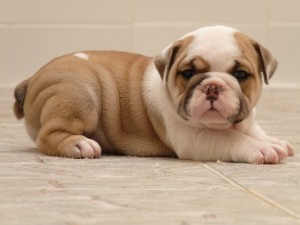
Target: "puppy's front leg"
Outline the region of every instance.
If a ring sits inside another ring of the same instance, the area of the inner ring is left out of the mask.
[[[270,143],[264,143],[253,138],[239,131],[235,130],[219,130],[207,129],[198,133],[194,140],[188,143],[186,142],[184,143],[188,146],[179,145],[176,152],[179,158],[184,159],[190,159],[200,161],[215,161],[219,160],[224,161],[243,162],[256,164],[269,163],[277,163],[284,158],[279,158],[277,153],[278,149]]]

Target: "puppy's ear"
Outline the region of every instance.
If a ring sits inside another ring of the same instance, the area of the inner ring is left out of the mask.
[[[269,80],[273,75],[277,68],[278,63],[274,56],[271,54],[269,50],[257,43],[255,43],[254,46],[255,49],[258,54],[259,60],[259,64],[260,71],[262,74],[263,75],[265,84],[269,84]]]
[[[154,63],[162,79],[163,79],[166,75],[168,79],[167,73],[168,74],[176,60],[181,54],[185,53],[184,49],[187,49],[187,46],[192,42],[193,38],[193,36],[188,36],[184,38],[177,41],[166,48],[155,58]]]
[[[170,68],[171,68],[175,61],[177,55],[181,46],[181,41],[177,41],[172,45],[163,50],[154,60],[154,62],[155,66],[159,73],[162,79],[163,79],[164,75],[169,73]]]

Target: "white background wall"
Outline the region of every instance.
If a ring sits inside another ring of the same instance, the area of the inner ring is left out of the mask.
[[[83,50],[115,50],[130,51],[150,55],[154,55],[167,45],[185,33],[204,25],[221,24],[233,26],[248,34],[266,46],[277,56],[279,63],[279,69],[273,80],[273,85],[284,85],[288,84],[299,85],[300,81],[300,34],[300,0],[249,0],[245,1],[237,0],[130,0],[0,0],[0,85],[13,85],[30,76],[45,63],[57,56],[71,52]]]

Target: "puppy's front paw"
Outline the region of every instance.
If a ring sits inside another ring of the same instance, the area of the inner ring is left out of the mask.
[[[289,152],[288,147],[287,149],[285,145],[282,145],[278,143],[267,143],[257,142],[250,145],[250,149],[248,149],[246,153],[248,156],[248,161],[249,163],[258,164],[264,164],[262,163],[271,164],[275,164],[280,162],[289,156]]]
[[[288,156],[292,156],[294,155],[294,151],[292,145],[288,142],[284,140],[276,139],[278,138],[268,137],[268,141],[272,144],[278,145],[282,147],[287,152]]]
[[[101,148],[99,144],[95,141],[93,140],[80,135],[74,135],[65,139],[58,147],[60,152],[64,155],[71,158],[99,158],[101,155]]]

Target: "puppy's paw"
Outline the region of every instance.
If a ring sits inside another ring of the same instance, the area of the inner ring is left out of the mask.
[[[288,142],[284,140],[282,140],[275,138],[271,137],[268,137],[269,144],[270,143],[275,145],[279,145],[280,146],[287,152],[288,156],[292,156],[294,155],[294,151],[292,145]]]
[[[72,135],[64,140],[58,147],[59,151],[60,152],[62,156],[64,156],[72,158],[100,158],[101,154],[101,148],[99,144],[95,141],[91,139],[85,137],[81,135]]]
[[[252,144],[245,154],[247,154],[247,160],[249,163],[256,164],[264,164],[262,163],[269,164],[276,164],[280,162],[289,156],[288,149],[284,146],[276,143],[267,143],[257,142],[259,143]]]

